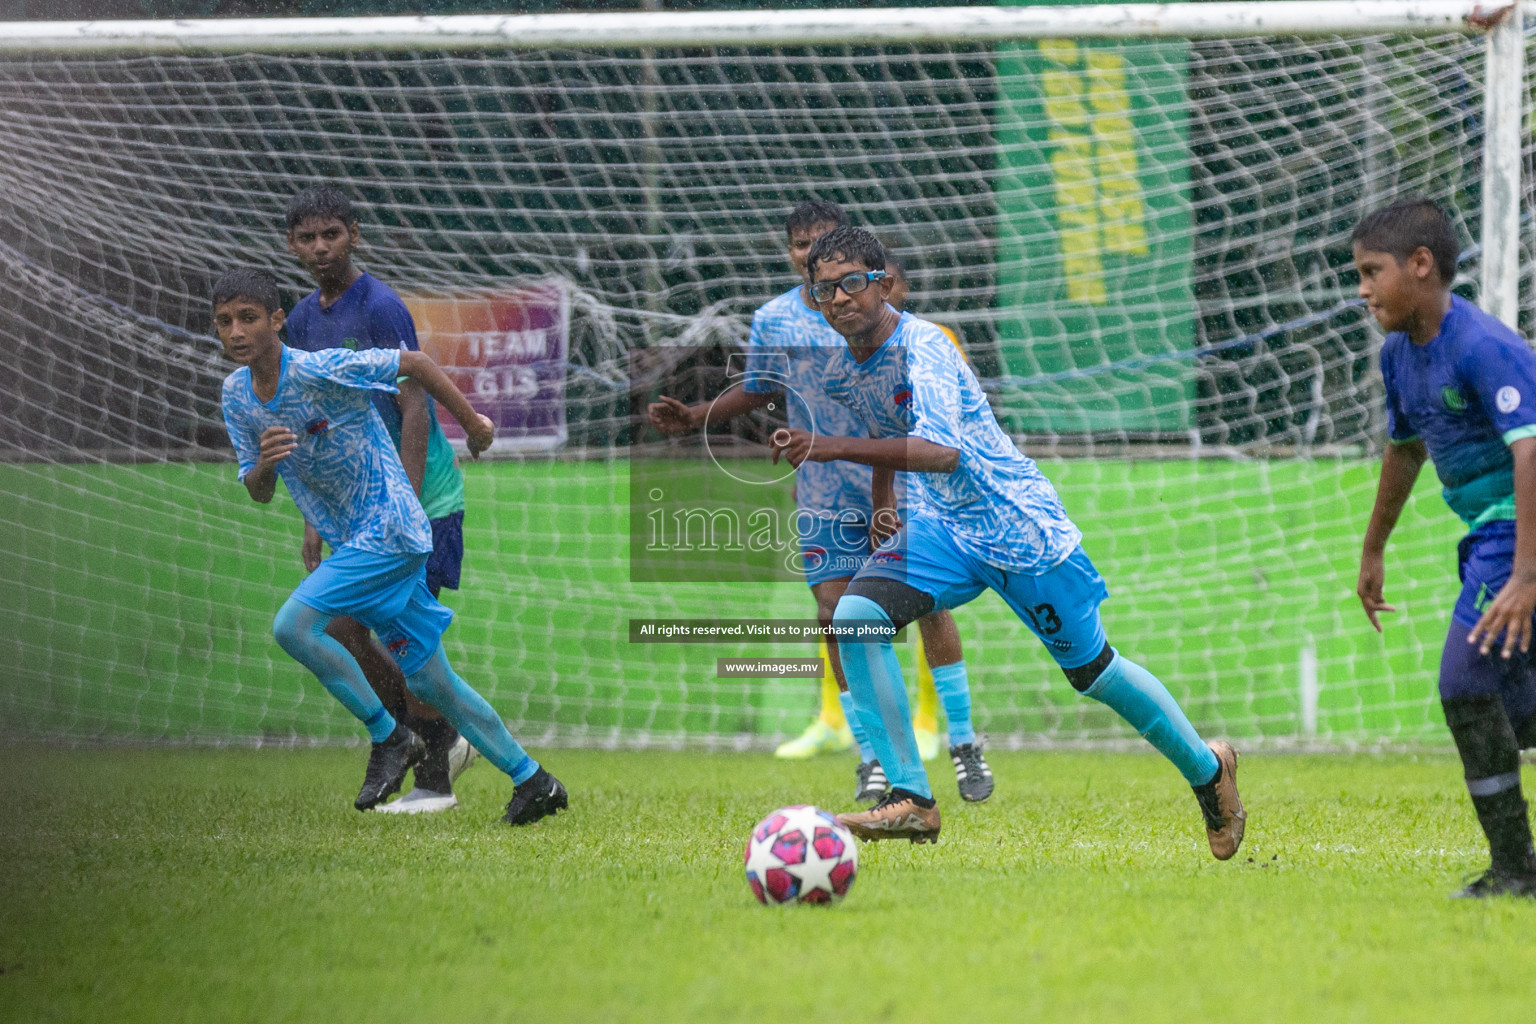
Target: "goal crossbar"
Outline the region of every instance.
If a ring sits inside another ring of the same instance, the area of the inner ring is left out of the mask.
[[[1478,16],[1500,7],[1459,0],[1276,0],[1264,3],[1233,2],[989,8],[985,7],[679,12],[571,13],[567,14],[22,22],[0,23],[0,51],[67,52],[210,52],[273,51],[533,49],[567,47],[741,47],[944,42],[991,42],[1031,38],[1203,38],[1241,35],[1422,34],[1483,31]]]

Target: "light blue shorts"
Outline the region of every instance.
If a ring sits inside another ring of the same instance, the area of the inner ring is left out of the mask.
[[[868,520],[860,513],[817,514],[802,510],[796,513],[795,528],[800,538],[805,579],[808,585],[813,586],[829,580],[851,578],[862,568],[870,553]]]
[[[433,656],[454,613],[435,599],[426,585],[425,568],[429,554],[386,554],[364,551],[344,545],[322,561],[319,567],[298,586],[291,597],[305,605],[330,616],[350,616],[374,631],[397,661],[406,676],[414,674]]]
[[[1068,558],[1044,574],[1032,575],[1002,570],[958,548],[944,524],[935,517],[919,514],[888,539],[871,557],[855,579],[878,578],[900,581],[935,598],[935,610],[956,608],[976,598],[985,588],[994,590],[1037,637],[1063,669],[1079,668],[1093,660],[1107,643],[1098,608],[1108,595],[1105,583],[1080,545]]]

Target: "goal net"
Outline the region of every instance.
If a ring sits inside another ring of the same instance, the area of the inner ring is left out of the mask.
[[[1160,674],[1202,730],[1277,744],[1438,741],[1435,670],[1453,596],[1455,523],[1426,479],[1389,552],[1388,593],[1403,609],[1378,639],[1352,595],[1384,429],[1375,325],[1355,301],[1348,234],[1363,212],[1401,195],[1426,195],[1449,209],[1467,245],[1457,289],[1476,299],[1483,177],[1484,38],[1464,32],[1309,37],[1099,38],[900,42],[818,36],[798,44],[496,47],[266,46],[258,27],[235,52],[6,49],[0,63],[0,548],[7,584],[0,592],[0,717],[10,734],[244,742],[353,739],[357,724],[271,642],[270,617],[301,576],[299,517],[288,501],[253,507],[237,484],[217,405],[226,363],[211,335],[207,291],[221,269],[251,263],[277,273],[290,305],[311,287],[284,248],[282,206],[302,186],[336,182],[358,201],[364,241],[357,262],[408,299],[424,340],[476,400],[501,411],[504,459],[467,466],[466,573],[448,646],[456,665],[530,743],[763,745],[804,726],[816,703],[807,680],[716,679],[716,657],[805,653],[788,647],[630,643],[631,618],[810,618],[814,608],[803,583],[646,580],[631,571],[631,458],[662,458],[636,414],[660,392],[696,401],[718,387],[758,305],[795,284],[784,254],[784,214],[808,196],[838,201],[901,259],[912,282],[908,308],[955,331],[1008,430],[1056,483],[1113,595],[1103,612],[1113,642]],[[990,594],[958,612],[979,727],[998,745],[1134,739],[1107,710],[1076,696],[1024,628]],[[755,464],[758,423],[738,428],[733,456]]]

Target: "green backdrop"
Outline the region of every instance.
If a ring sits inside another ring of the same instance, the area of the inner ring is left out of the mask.
[[[1388,595],[1403,609],[1379,639],[1365,622],[1353,594],[1359,538],[1374,493],[1375,465],[1349,461],[1074,461],[1043,464],[1086,534],[1085,546],[1109,582],[1112,597],[1104,612],[1112,642],[1162,675],[1202,729],[1286,741],[1299,737],[1299,664],[1306,646],[1316,649],[1320,687],[1318,737],[1326,742],[1445,741],[1434,696],[1435,671],[1455,590],[1454,543],[1460,532],[1426,475],[1389,553]],[[0,561],[6,581],[0,608],[9,626],[0,639],[0,720],[10,736],[40,734],[206,740],[355,738],[358,727],[270,638],[270,618],[300,575],[297,514],[284,497],[266,507],[251,505],[227,464],[159,464],[136,466],[0,466]],[[715,680],[715,657],[742,654],[801,656],[801,647],[629,645],[627,619],[660,616],[806,617],[812,609],[802,584],[631,584],[626,563],[628,479],[624,462],[499,462],[469,466],[465,590],[448,600],[460,613],[448,637],[454,663],[529,740],[625,743],[767,736],[798,730],[814,705],[812,689],[799,681]],[[989,593],[958,612],[982,730],[1029,741],[1130,738],[1109,711],[1077,696],[999,600]]]

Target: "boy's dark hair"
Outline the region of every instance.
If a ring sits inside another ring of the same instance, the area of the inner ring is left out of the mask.
[[[1454,227],[1448,215],[1437,205],[1428,199],[1413,198],[1399,201],[1369,214],[1358,223],[1351,234],[1351,245],[1359,245],[1367,250],[1389,253],[1401,264],[1420,247],[1427,248],[1433,257],[1437,272],[1443,284],[1449,287],[1455,278],[1460,247]]]
[[[844,227],[850,224],[849,216],[839,204],[831,201],[816,199],[810,199],[797,204],[786,219],[786,233],[807,229],[817,224],[830,223],[837,227]]]
[[[211,303],[214,309],[231,301],[242,298],[260,304],[269,315],[282,308],[279,288],[276,278],[266,270],[248,267],[240,267],[228,271],[219,277],[212,290]]]
[[[862,263],[870,270],[886,270],[887,256],[884,247],[874,235],[863,229],[844,225],[819,237],[812,245],[807,256],[807,271],[813,278],[818,262],[838,255],[846,262]]]
[[[287,228],[292,230],[305,221],[314,218],[338,220],[349,226],[357,221],[351,201],[341,189],[328,185],[319,185],[305,188],[290,199],[285,210]]]

